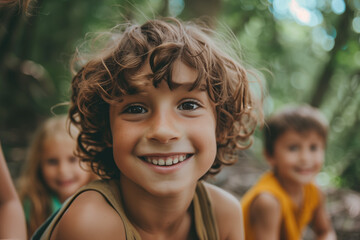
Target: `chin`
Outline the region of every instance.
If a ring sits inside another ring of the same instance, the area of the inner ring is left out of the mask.
[[[179,184],[170,182],[165,182],[159,184],[154,187],[154,186],[148,187],[150,188],[146,190],[149,192],[153,195],[159,197],[168,197],[175,196],[181,194],[182,194],[185,192],[189,192],[189,187],[188,185],[183,183]]]
[[[303,177],[298,180],[300,182],[298,183],[304,184],[308,184],[314,181],[315,177],[314,175],[310,175],[312,176]]]

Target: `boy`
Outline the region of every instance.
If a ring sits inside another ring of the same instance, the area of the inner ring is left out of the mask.
[[[322,114],[315,108],[308,106],[300,106],[296,107],[287,107],[273,115],[267,122],[267,127],[264,132],[265,156],[273,171],[264,174],[255,186],[246,193],[242,199],[245,227],[245,239],[249,240],[256,239],[284,239],[293,240],[302,238],[302,231],[307,224],[311,223],[318,239],[337,239],[333,230],[328,215],[325,210],[325,197],[313,183],[314,178],[321,169],[324,161],[324,154],[328,129],[328,125]]]
[[[257,118],[243,124],[257,107],[250,92],[245,68],[229,56],[207,34],[211,30],[173,19],[158,20],[150,20],[141,25],[131,24],[125,26],[123,31],[110,33],[109,40],[114,44],[103,44],[107,47],[84,65],[73,78],[70,117],[73,124],[80,128],[77,151],[83,161],[91,163],[93,170],[105,180],[94,182],[83,188],[65,203],[43,235],[41,239],[134,239],[139,240],[160,239],[187,240],[191,239],[210,240],[243,240],[243,226],[241,209],[236,199],[228,193],[210,184],[200,181],[207,175],[219,172],[223,164],[231,165],[236,159],[228,159],[229,151],[235,150],[233,146],[247,147]],[[240,141],[246,145],[240,146]]]

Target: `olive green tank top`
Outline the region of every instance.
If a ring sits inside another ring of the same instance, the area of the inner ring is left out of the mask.
[[[83,192],[91,190],[96,191],[103,195],[104,197],[119,215],[123,222],[126,234],[126,240],[141,240],[141,237],[135,228],[128,219],[123,209],[120,191],[120,186],[113,180],[96,180],[81,189],[64,203],[58,214],[57,214],[41,236],[41,240],[48,240],[57,223],[76,197]],[[202,181],[199,181],[197,185],[195,194],[193,199],[193,203],[195,226],[196,232],[199,240],[218,240],[219,236],[216,222],[208,194]]]

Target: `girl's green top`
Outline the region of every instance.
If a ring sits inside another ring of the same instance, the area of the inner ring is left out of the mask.
[[[55,195],[51,195],[51,208],[52,210],[51,214],[55,212],[59,209],[60,209],[62,205],[60,201]],[[23,205],[26,221],[29,222],[30,220],[30,215],[31,203],[30,199],[26,198],[23,203]]]

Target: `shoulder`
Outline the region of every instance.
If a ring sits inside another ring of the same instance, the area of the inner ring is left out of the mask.
[[[220,239],[243,239],[244,232],[243,227],[242,213],[241,206],[239,200],[235,198],[232,194],[214,185],[208,183],[204,183],[206,189],[209,195],[210,200],[212,205],[215,217],[219,231]]]
[[[218,213],[224,213],[224,211],[228,211],[230,212],[233,207],[241,209],[240,208],[239,200],[236,199],[233,195],[226,191],[212,184],[204,182],[204,185],[209,195],[211,203],[214,208],[215,211],[221,210],[223,210]]]
[[[256,196],[252,202],[250,206],[249,213],[250,211],[250,218],[255,218],[255,217],[259,218],[267,216],[271,216],[275,217],[281,214],[281,205],[279,201],[272,193],[268,192],[262,192]]]
[[[248,218],[246,220],[247,231],[252,231],[254,236],[258,239],[279,239],[281,226],[282,215],[281,204],[275,196],[270,193],[266,192],[262,192],[254,198],[249,208]]]
[[[125,232],[122,220],[115,210],[111,207],[107,201],[99,192],[89,190],[91,191],[85,191],[75,198],[58,222],[52,234],[51,239],[113,239],[115,235],[116,237],[123,236],[125,239]]]

